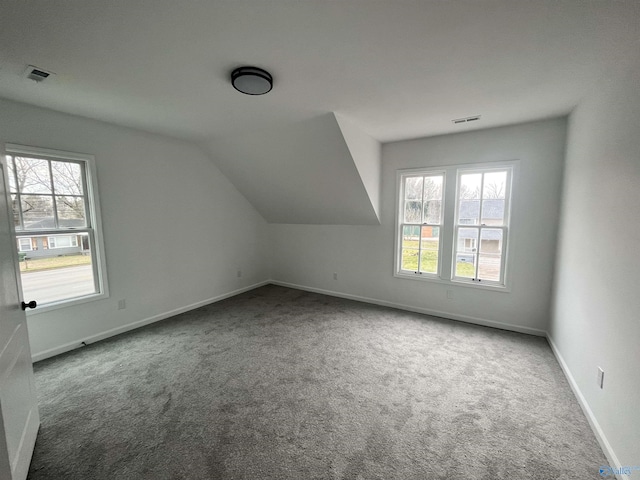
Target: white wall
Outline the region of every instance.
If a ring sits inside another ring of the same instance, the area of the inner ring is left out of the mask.
[[[44,313],[30,315],[28,319],[33,355],[38,358],[78,345],[80,341],[194,304],[264,281],[269,278],[266,223],[262,218],[201,150],[180,141],[0,99],[0,142],[95,154],[102,214],[110,298]],[[118,299],[126,299],[127,309],[117,310]],[[242,268],[242,278],[237,278],[237,268]]]
[[[543,334],[548,323],[565,139],[566,120],[563,118],[501,128],[400,142],[383,145],[382,157],[381,226],[344,226],[270,225],[272,252],[272,278],[279,282],[367,298],[451,317],[487,324],[501,323],[520,331]],[[511,292],[506,293],[395,278],[393,272],[395,221],[396,170],[414,167],[472,163],[515,159],[522,161],[515,192],[510,256]],[[454,300],[446,299],[446,290],[453,290]],[[338,273],[338,280],[333,280],[333,272]]]
[[[594,416],[609,447],[622,465],[640,465],[640,223],[640,93],[640,61],[632,67],[625,65],[626,70],[612,71],[581,103],[570,116],[555,290],[550,336],[585,402]],[[605,370],[604,390],[599,389],[595,382],[598,365]]]

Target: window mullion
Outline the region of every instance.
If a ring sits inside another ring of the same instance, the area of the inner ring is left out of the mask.
[[[500,270],[500,283],[505,284],[506,282],[505,273],[506,275],[506,256],[508,239],[508,235],[509,231],[507,226],[501,227],[502,233],[502,247],[500,253],[500,263],[501,261]]]
[[[507,170],[507,177],[505,191],[505,207],[504,212],[503,225],[510,226],[511,202],[512,174],[512,170]]]
[[[476,250],[476,259],[474,279],[475,281],[479,281],[480,246],[481,241],[482,231],[483,207],[484,187],[485,175],[484,171],[481,175],[479,206],[478,231]]]
[[[422,226],[425,222],[425,197],[424,199],[425,188],[426,176],[422,176],[421,203],[420,201],[421,208],[420,221],[420,225],[418,228],[418,258],[417,271],[416,273],[420,275],[422,272],[422,235]]]
[[[54,229],[32,230],[28,230],[16,232],[16,236],[38,236],[61,235],[79,235],[83,233],[89,233],[93,231],[93,229],[88,227],[84,227],[82,228],[70,228]]]
[[[480,224],[477,228],[477,236],[475,252],[476,254],[475,277],[474,280],[480,282],[479,275],[480,252],[481,240],[482,236],[483,224],[481,223],[482,217],[480,217]],[[480,215],[482,215],[482,198],[480,201],[481,206]],[[484,174],[483,177],[484,179]]]
[[[13,164],[13,174],[16,187],[16,192],[15,192],[18,209],[19,214],[20,228],[24,230],[24,223],[22,207],[21,198],[20,186],[18,182],[17,170],[17,166],[15,160],[15,155],[11,155],[11,160]]]
[[[456,204],[457,180],[454,168],[447,168],[444,173],[443,184],[443,193],[442,198],[443,204],[441,221],[442,225],[440,238],[442,259],[453,259],[450,261],[440,261],[441,268],[440,273],[442,278],[446,280],[450,280],[454,278],[455,270],[455,256],[456,252],[455,241],[457,235],[456,224]],[[455,179],[454,183],[450,180]],[[452,186],[448,185],[452,182]]]
[[[84,163],[80,164],[82,177],[83,200],[85,207],[85,222],[88,228],[93,225],[93,221],[91,205],[89,203],[88,175],[86,170],[86,166]]]
[[[49,178],[51,187],[52,197],[52,205],[53,209],[54,225],[56,229],[59,228],[59,222],[57,208],[57,203],[55,189],[53,179],[52,161],[47,160],[49,169]]]
[[[98,292],[103,292],[103,286],[101,277],[100,272],[100,268],[98,262],[92,261],[91,263],[94,282],[95,287]],[[95,236],[93,230],[91,230],[88,235],[89,247],[90,251],[94,252],[96,251],[95,240]]]

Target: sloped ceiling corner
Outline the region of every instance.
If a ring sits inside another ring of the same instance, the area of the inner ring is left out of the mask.
[[[381,178],[381,147],[380,142],[368,135],[357,127],[353,122],[342,116],[336,114],[335,117],[362,180],[378,219],[380,219],[380,200]]]
[[[330,113],[283,127],[252,133],[215,139],[207,143],[206,147],[221,170],[269,223],[300,224],[377,225],[379,221],[379,144],[348,124],[346,136],[334,114]]]

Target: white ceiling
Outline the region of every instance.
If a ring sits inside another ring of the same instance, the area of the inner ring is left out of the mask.
[[[7,98],[142,129],[198,141],[281,126],[316,117],[327,112],[337,112],[382,142],[525,121],[567,114],[609,66],[639,52],[640,2],[603,0],[467,0],[434,1],[372,0],[69,0],[0,0],[0,96]],[[229,85],[228,74],[234,67],[245,64],[267,68],[275,77],[274,91],[263,97],[242,96]],[[29,63],[58,73],[52,80],[39,85],[20,76]],[[466,126],[452,126],[451,118],[482,114],[482,121]]]

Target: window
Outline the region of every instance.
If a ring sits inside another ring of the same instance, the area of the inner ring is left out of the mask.
[[[434,169],[398,171],[398,199],[395,275],[401,277],[482,286],[504,288],[506,284],[506,258],[509,230],[512,178],[517,161],[476,167],[456,166]]]
[[[22,237],[24,238],[18,238],[18,248],[20,252],[32,251],[33,250],[32,246],[32,242],[31,238],[26,237],[28,238]]]
[[[503,251],[508,232],[508,214],[511,179],[511,168],[498,168],[494,169],[466,170],[458,169],[457,180],[455,240],[455,252],[454,279],[497,284],[504,284],[504,271]]]
[[[440,248],[440,232],[442,224],[443,186],[444,173],[429,172],[421,175],[405,175],[402,182],[402,196],[403,200],[402,217],[400,224],[401,238],[401,258],[400,271],[409,272],[419,275],[425,274],[436,275],[438,271]]]
[[[97,185],[93,171],[93,157],[85,155],[13,145],[6,145],[10,192],[17,240],[20,251],[32,250],[29,262],[20,262],[23,296],[26,301],[35,300],[39,303],[38,311],[52,307],[107,296],[106,278],[97,194]],[[24,233],[31,233],[30,237],[25,237]]]

